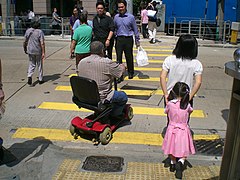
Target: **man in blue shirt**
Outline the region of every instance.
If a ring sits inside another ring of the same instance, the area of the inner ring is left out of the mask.
[[[139,41],[140,39],[138,30],[134,16],[132,14],[128,13],[126,8],[127,4],[125,0],[118,0],[118,9],[119,13],[115,15],[114,20],[116,36],[116,42],[115,46],[117,58],[117,62],[122,63],[122,56],[123,52],[124,52],[127,64],[128,74],[128,78],[131,79],[133,78],[134,72],[133,51],[133,43],[134,45],[133,39],[133,35],[135,35],[135,43],[137,47],[141,46]],[[122,81],[123,77],[119,79]]]

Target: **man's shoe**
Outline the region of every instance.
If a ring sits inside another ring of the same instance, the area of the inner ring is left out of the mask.
[[[170,169],[169,167],[170,171],[170,172],[174,172],[176,169],[175,164],[170,164]]]
[[[30,85],[32,84],[32,77],[28,77],[28,83],[27,81],[28,85]]]
[[[153,38],[148,42],[153,43]]]
[[[133,74],[128,74],[128,79],[133,79]]]
[[[42,81],[39,81],[39,84],[43,84],[44,83],[43,79]]]
[[[182,179],[183,165],[181,162],[177,162],[175,168],[176,168],[175,177],[178,179]]]

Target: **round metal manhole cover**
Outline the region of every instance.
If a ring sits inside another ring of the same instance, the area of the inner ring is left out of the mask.
[[[83,164],[82,168],[85,170],[89,171],[104,172],[121,172],[124,164],[124,160],[122,157],[110,156],[91,156],[87,157]]]

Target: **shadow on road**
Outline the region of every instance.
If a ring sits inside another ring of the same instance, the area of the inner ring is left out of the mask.
[[[220,112],[222,112],[222,116],[225,121],[227,122],[228,120],[229,113],[229,109],[225,109]]]
[[[48,146],[53,143],[51,141],[40,136],[41,137],[37,137],[31,140],[26,141],[21,143],[16,143],[7,149],[3,148],[4,152],[3,161],[0,162],[0,166],[5,164],[6,166],[11,167],[12,167],[18,164],[22,161],[24,160],[26,162],[34,158],[41,156],[43,153],[48,147]]]

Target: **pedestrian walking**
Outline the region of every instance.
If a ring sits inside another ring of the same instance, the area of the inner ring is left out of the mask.
[[[100,1],[99,0],[96,4],[96,8],[97,14],[93,19],[93,36],[94,34],[93,40],[95,41],[99,41],[103,43],[107,52],[107,57],[110,59],[112,59],[112,51],[114,43],[113,32],[114,34],[114,24],[113,19],[105,14],[105,7],[104,2]]]
[[[188,123],[189,116],[193,110],[189,102],[189,94],[190,90],[187,84],[182,82],[177,82],[171,91],[168,97],[168,102],[166,106],[165,111],[169,118],[169,124],[167,128],[166,134],[163,141],[162,149],[165,155],[169,155],[171,159],[170,170],[173,173],[176,169],[175,176],[176,178],[180,179],[182,178],[183,166],[186,159],[190,154],[195,154],[195,150],[192,137]]]
[[[78,18],[75,22],[73,26],[73,33],[75,29],[76,29],[81,25],[80,16],[82,13],[87,15],[88,17],[88,11],[84,10],[81,10],[80,14],[79,12],[79,17]],[[92,28],[93,28],[93,22],[91,20],[87,20],[87,23],[86,24]]]
[[[69,21],[70,25],[70,30],[71,40],[73,36],[73,26],[75,22],[78,18],[78,14],[79,14],[77,7],[76,6],[73,10],[72,16],[70,18],[70,23]]]
[[[78,28],[74,30],[73,39],[71,43],[70,54],[71,58],[74,53],[76,54],[76,71],[78,75],[78,65],[81,60],[82,59],[90,55],[90,46],[92,38],[92,29],[91,27],[87,25],[87,15],[88,15],[87,11],[84,11],[80,14],[79,19],[81,23],[81,24]]]
[[[124,0],[119,0],[118,3],[118,7],[119,13],[115,15],[114,20],[116,36],[116,42],[115,46],[117,58],[117,62],[122,64],[122,56],[123,52],[124,52],[127,64],[128,74],[128,79],[132,79],[134,75],[134,71],[133,52],[133,43],[134,45],[133,35],[135,35],[135,43],[138,48],[140,45],[140,38],[137,26],[135,19],[133,15],[127,12],[127,2]],[[119,78],[119,82],[123,80],[123,77]]]
[[[141,17],[142,31],[143,38],[148,38],[148,27],[147,29],[148,23],[148,18],[147,14],[146,5],[144,4],[142,8],[143,8],[141,11]]]
[[[151,1],[153,2],[149,3],[146,9],[149,10],[150,10],[154,11],[154,15],[152,16],[151,17],[148,13],[148,30],[150,41],[150,43],[154,44],[155,42],[156,44],[156,37],[157,27],[156,23],[157,19],[157,15],[158,9],[156,7],[157,4],[156,1]]]
[[[53,31],[52,32],[53,35],[56,34],[60,35],[61,33],[60,31],[61,27],[60,25],[62,21],[61,22],[61,18],[57,13],[57,8],[55,8],[53,9],[52,18],[52,23],[51,23]]]
[[[44,83],[43,78],[43,62],[45,58],[45,49],[44,34],[42,30],[40,29],[40,25],[39,21],[36,21],[32,22],[32,27],[27,30],[25,34],[24,39],[25,39],[23,44],[25,53],[28,54],[29,59],[28,76],[27,74],[28,80],[28,84],[31,85],[32,85],[32,76],[35,70],[36,66],[38,66],[38,70],[39,74],[38,78],[39,84],[43,84]]]
[[[197,58],[196,60],[198,53],[198,43],[195,37],[189,34],[185,34],[180,36],[174,49],[172,55],[169,56],[164,60],[160,77],[160,82],[165,98],[166,102],[167,101],[169,93],[177,81],[178,82],[184,82],[189,86],[190,90],[190,102],[193,106],[193,98],[194,96],[198,91],[201,85],[202,79],[202,77],[203,67],[201,63]],[[167,78],[168,76],[168,80],[167,82]]]

